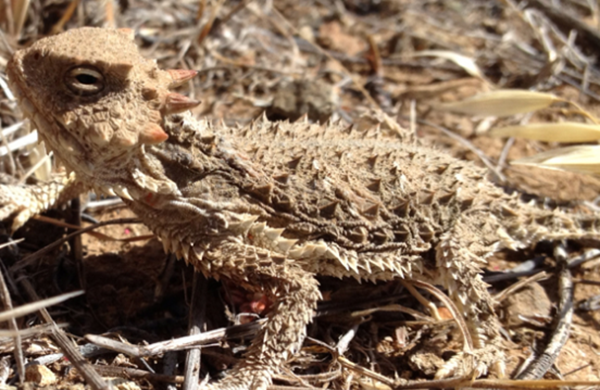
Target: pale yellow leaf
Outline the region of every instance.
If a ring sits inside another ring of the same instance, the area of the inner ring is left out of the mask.
[[[451,51],[437,50],[424,50],[412,54],[411,56],[415,57],[428,56],[432,56],[447,59],[453,62],[465,70],[469,75],[483,79],[484,78],[483,74],[473,59],[469,57]]]
[[[512,162],[513,165],[524,165],[535,166],[552,169],[556,169],[591,174],[596,174],[600,173],[600,145],[579,145],[551,150],[529,157],[517,160]]]
[[[523,90],[508,90],[498,90],[482,94],[457,102],[436,105],[436,109],[461,113],[469,115],[486,116],[507,116],[535,111],[549,106],[555,102],[562,100],[552,94]]]
[[[511,126],[492,129],[487,134],[491,136],[502,137],[516,137],[549,142],[571,142],[575,143],[582,142],[588,142],[600,140],[600,125],[588,124],[573,122],[564,122],[560,123],[536,123],[520,126]]]

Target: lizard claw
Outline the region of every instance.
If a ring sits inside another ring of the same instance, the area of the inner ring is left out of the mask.
[[[33,216],[43,212],[57,204],[65,201],[79,195],[85,189],[83,185],[77,182],[74,175],[57,174],[50,181],[36,185],[12,185],[0,184],[0,221],[5,221],[12,218],[12,223],[11,228],[13,232],[25,224]]]
[[[435,379],[443,379],[453,377],[462,377],[474,379],[487,374],[489,370],[496,376],[502,379],[505,375],[504,353],[496,346],[492,345],[488,345],[477,350],[473,353],[460,352],[454,356],[439,369],[435,375]]]
[[[34,188],[31,186],[5,185],[0,185],[0,221],[4,221],[12,219],[11,231],[15,231],[26,223],[40,208],[34,194]]]

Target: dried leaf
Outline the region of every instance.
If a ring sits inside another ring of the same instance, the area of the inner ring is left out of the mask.
[[[545,152],[529,157],[514,161],[510,164],[517,165],[523,165],[534,166],[551,169],[556,169],[581,173],[594,174],[600,173],[600,145],[582,145],[556,149]]]
[[[469,115],[486,116],[508,116],[516,114],[530,112],[545,108],[557,101],[561,101],[561,99],[552,94],[523,90],[508,90],[498,90],[474,96],[465,100],[457,102],[442,104],[436,106],[437,109],[461,113]]]
[[[414,57],[428,56],[432,56],[447,59],[455,63],[462,68],[469,74],[472,76],[484,79],[483,74],[473,59],[469,57],[451,51],[437,50],[425,50],[410,55]]]
[[[491,136],[502,137],[516,137],[551,142],[587,142],[600,140],[600,125],[587,124],[574,122],[564,122],[560,123],[536,123],[520,126],[511,126],[500,128],[491,129],[487,134]]]

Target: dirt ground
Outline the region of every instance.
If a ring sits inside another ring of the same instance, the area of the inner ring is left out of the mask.
[[[587,212],[596,207],[600,178],[589,175],[510,165],[511,161],[562,146],[536,141],[487,137],[486,130],[507,125],[541,122],[590,121],[564,103],[532,113],[496,118],[461,115],[437,109],[441,103],[453,102],[496,89],[526,89],[547,92],[576,103],[591,115],[600,118],[600,74],[596,55],[600,41],[598,4],[581,0],[537,1],[279,0],[208,1],[204,0],[26,1],[0,3],[2,43],[0,50],[0,85],[5,93],[0,108],[3,130],[23,120],[6,90],[4,68],[11,52],[44,36],[83,25],[133,28],[144,56],[155,58],[162,67],[200,69],[198,77],[180,91],[203,102],[193,113],[231,124],[246,123],[264,114],[274,120],[295,120],[306,114],[311,121],[339,120],[360,127],[376,125],[381,110],[420,136],[457,157],[494,168],[489,177],[505,189],[522,191],[526,198]],[[144,226],[132,220],[95,229],[104,236],[84,234],[34,258],[30,256],[72,231],[54,221],[77,223],[77,207],[65,206],[29,223],[12,236],[25,240],[0,252],[3,272],[14,306],[34,301],[21,279],[27,279],[41,298],[84,288],[87,294],[49,308],[50,314],[80,348],[88,343],[82,336],[93,333],[140,346],[186,335],[193,269],[163,253],[162,246]],[[320,279],[324,298],[303,348],[276,377],[276,385],[346,389],[391,387],[357,368],[342,363],[333,352],[340,339],[359,325],[343,356],[364,369],[382,375],[399,385],[404,380],[431,380],[436,370],[461,349],[461,337],[450,316],[438,322],[398,283],[372,284]],[[545,270],[548,276],[509,295],[496,308],[504,327],[507,373],[512,378],[524,361],[544,348],[556,316],[558,283],[551,249],[542,246],[518,253],[501,253],[490,261],[485,275],[491,277],[533,258],[542,258],[535,272]],[[575,311],[568,340],[545,379],[600,381],[600,314],[582,304],[600,293],[599,261],[590,260],[572,269]],[[86,357],[104,376],[122,377],[119,388],[170,388],[181,385],[185,351],[167,352],[142,359],[107,350]],[[88,387],[54,341],[44,329],[22,338],[22,347],[28,367],[25,387],[72,388]],[[211,329],[247,323],[268,313],[269,303],[226,282],[207,281],[206,318]],[[238,338],[217,343],[203,350],[201,377],[217,378],[242,352],[247,340]],[[83,198],[84,226],[99,221],[136,217],[117,202],[105,207],[95,196]],[[40,157],[40,148],[30,145],[2,158],[2,171],[21,179]],[[13,337],[0,341],[0,385],[18,385]],[[16,319],[20,330],[44,324],[42,317],[34,314]],[[499,294],[520,279],[490,282],[491,293]],[[27,123],[17,133],[2,136],[10,143],[30,131]],[[454,60],[458,54],[472,62],[482,74]],[[587,248],[568,244],[570,257],[583,254]],[[34,176],[39,180],[48,173],[38,169]]]

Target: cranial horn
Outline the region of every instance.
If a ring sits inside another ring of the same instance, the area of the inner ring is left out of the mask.
[[[163,112],[166,114],[171,114],[180,113],[186,111],[199,105],[201,102],[197,100],[192,99],[183,95],[174,92],[170,93],[166,96]]]
[[[147,123],[141,130],[139,134],[139,142],[145,144],[157,144],[162,142],[168,139],[168,134],[164,131],[162,127],[155,123]]]
[[[168,86],[169,89],[175,88],[183,84],[193,78],[199,73],[195,70],[177,69],[171,69],[166,71],[168,72],[172,79],[172,81]]]

